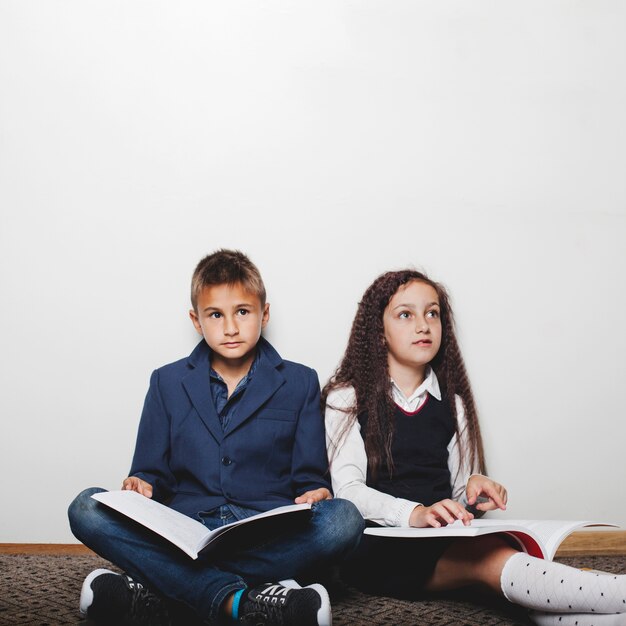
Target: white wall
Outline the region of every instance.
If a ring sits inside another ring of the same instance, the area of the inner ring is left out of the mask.
[[[197,340],[187,316],[189,275],[201,256],[221,246],[246,250],[264,273],[272,308],[269,337],[285,357],[314,365],[325,382],[342,354],[357,301],[367,285],[382,271],[415,264],[446,284],[452,292],[462,342],[482,416],[491,474],[509,487],[511,517],[595,518],[626,524],[623,383],[625,378],[626,144],[626,5],[618,1],[440,2],[388,1],[112,2],[3,0],[0,4],[0,420],[0,477],[3,492],[0,542],[72,542],[64,513],[71,498],[85,486],[117,487],[128,471],[138,419],[151,369],[189,353]]]

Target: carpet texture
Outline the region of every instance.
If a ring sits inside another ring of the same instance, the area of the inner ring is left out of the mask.
[[[77,608],[83,578],[92,570],[99,567],[113,567],[107,562],[95,556],[62,556],[0,555],[0,626],[28,625],[35,626],[56,626],[82,623]],[[418,625],[431,626],[527,626],[531,624],[523,610],[504,601],[481,601],[477,598],[465,596],[444,599],[436,598],[413,602],[364,595],[352,589],[339,585],[331,590],[333,604],[333,625],[338,626]],[[622,574],[626,573],[626,557],[582,557],[559,560],[569,565],[602,570]]]

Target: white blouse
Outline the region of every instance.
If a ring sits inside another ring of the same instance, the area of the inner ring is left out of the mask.
[[[364,441],[361,435],[359,423],[356,419],[348,431],[344,432],[347,415],[345,411],[355,405],[355,394],[352,386],[333,390],[328,396],[325,414],[326,437],[333,489],[336,497],[344,498],[353,502],[364,518],[385,526],[409,526],[409,520],[412,510],[421,503],[411,501],[386,494],[366,485],[367,463]],[[406,412],[413,413],[422,405],[428,393],[440,401],[441,394],[437,378],[433,370],[429,367],[426,378],[408,399],[392,379],[392,392],[395,403]],[[448,467],[451,475],[452,499],[461,501],[464,497],[467,481],[473,473],[468,460],[462,462],[457,438],[454,434],[448,445]],[[457,395],[456,402],[458,428],[463,450],[469,450],[469,440],[464,408],[461,399]],[[421,418],[419,412],[414,419]]]

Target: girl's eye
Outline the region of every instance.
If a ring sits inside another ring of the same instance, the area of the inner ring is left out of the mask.
[[[409,319],[410,317],[410,312],[408,311],[403,311],[399,313],[398,317],[401,319]]]
[[[439,311],[435,310],[431,310],[427,312],[427,316],[431,318],[438,318],[439,316]]]

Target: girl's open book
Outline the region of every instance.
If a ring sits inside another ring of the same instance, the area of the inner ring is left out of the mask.
[[[200,553],[205,553],[218,547],[226,537],[242,542],[250,539],[251,535],[262,536],[264,532],[276,533],[278,526],[282,527],[283,522],[291,525],[310,518],[311,504],[296,504],[279,507],[218,528],[211,531],[200,522],[133,491],[111,491],[96,493],[91,497],[116,510],[162,536],[187,554],[193,559],[197,559]]]
[[[512,520],[490,519],[474,519],[469,526],[465,526],[460,522],[456,522],[448,526],[437,528],[377,527],[370,527],[365,530],[366,534],[384,537],[407,538],[462,537],[475,537],[488,534],[502,533],[513,538],[517,546],[532,556],[552,560],[559,546],[568,535],[579,528],[594,526],[614,526],[610,524],[583,521],[545,520]]]

